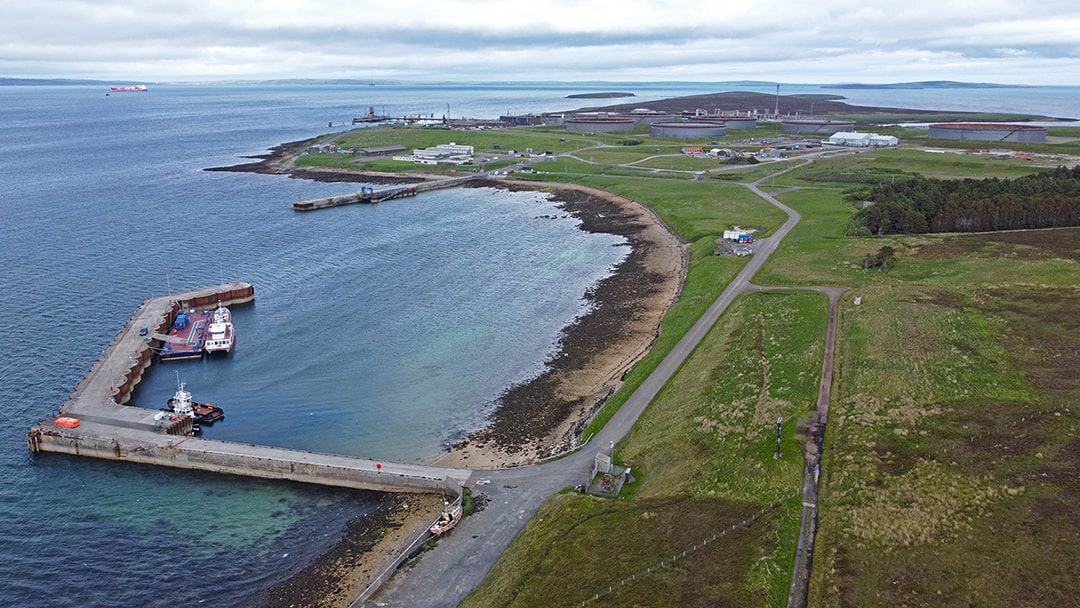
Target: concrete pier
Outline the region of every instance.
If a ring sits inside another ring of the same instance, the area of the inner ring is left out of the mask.
[[[399,186],[399,187],[379,189],[379,190],[364,188],[357,192],[345,195],[300,201],[293,203],[294,210],[301,211],[307,211],[358,203],[367,203],[371,204],[403,197],[415,196],[418,190],[413,186]]]
[[[153,354],[160,341],[154,334],[164,334],[179,310],[221,304],[228,305],[254,300],[254,289],[250,284],[238,282],[145,301],[60,409],[58,414],[30,428],[27,439],[31,452],[51,452],[272,479],[279,479],[366,490],[447,494],[458,497],[471,471],[397,463],[312,452],[186,437],[184,426],[160,416],[161,410],[124,405],[154,359]],[[56,424],[59,417],[77,418],[79,425],[71,429]]]
[[[372,204],[403,197],[410,197],[422,192],[458,186],[472,179],[472,175],[432,180],[417,184],[376,189],[366,187],[357,192],[338,196],[298,201],[292,204],[295,211],[307,211],[360,203]]]

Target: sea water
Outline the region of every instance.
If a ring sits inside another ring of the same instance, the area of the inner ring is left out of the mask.
[[[227,421],[207,430],[207,437],[410,462],[430,462],[452,441],[481,426],[502,389],[536,375],[554,351],[562,328],[589,309],[584,294],[626,255],[621,237],[585,233],[542,194],[456,188],[383,203],[295,214],[291,201],[351,192],[359,185],[319,183],[272,175],[203,171],[240,162],[275,145],[337,130],[371,106],[380,114],[483,117],[574,108],[568,93],[629,89],[644,100],[733,89],[705,83],[607,84],[600,85],[152,86],[149,93],[111,93],[99,87],[0,87],[0,354],[0,555],[0,596],[7,605],[76,606],[254,605],[259,593],[303,566],[337,537],[344,522],[371,509],[371,494],[46,454],[33,456],[26,450],[25,433],[32,424],[54,413],[144,299],[239,279],[255,284],[256,302],[233,310],[239,341],[233,355],[155,365],[134,394],[134,404],[160,408],[182,380],[197,399],[223,406]],[[904,107],[947,107],[1079,116],[1074,89],[1048,88],[941,92],[842,91],[853,103]],[[822,91],[816,87],[789,86],[782,93]]]

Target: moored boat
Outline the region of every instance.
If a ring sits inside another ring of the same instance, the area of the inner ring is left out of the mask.
[[[457,504],[443,511],[438,521],[433,524],[429,529],[430,534],[437,536],[442,534],[453,528],[461,519],[463,511],[461,504]]]
[[[235,344],[235,330],[231,320],[231,311],[226,307],[220,304],[213,314],[208,329],[208,335],[202,349],[208,354],[219,352],[231,352]]]
[[[168,400],[167,410],[181,416],[191,416],[195,422],[202,424],[212,424],[224,419],[224,411],[219,407],[211,404],[194,402],[190,393],[186,389],[184,383],[180,383],[174,396]]]
[[[211,319],[211,312],[204,310],[189,309],[178,313],[167,335],[156,335],[163,343],[158,355],[159,360],[164,361],[203,357],[204,353],[204,347],[208,326]]]

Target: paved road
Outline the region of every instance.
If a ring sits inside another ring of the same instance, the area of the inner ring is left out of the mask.
[[[788,219],[776,233],[755,243],[755,252],[748,263],[698,321],[588,445],[568,457],[548,463],[496,471],[475,471],[469,483],[490,500],[483,510],[462,520],[453,533],[440,540],[436,549],[427,553],[412,567],[397,574],[374,598],[364,603],[364,607],[444,608],[457,605],[480,583],[514,538],[549,496],[568,487],[587,482],[596,453],[604,451],[627,435],[634,423],[737,296],[752,287],[750,281],[782,240],[797,224],[802,216],[752,184],[750,190],[787,213]]]

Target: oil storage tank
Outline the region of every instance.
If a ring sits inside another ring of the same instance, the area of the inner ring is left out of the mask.
[[[781,120],[781,131],[799,133],[826,133],[830,135],[842,131],[854,131],[855,124],[854,121],[831,120],[805,119]]]
[[[632,118],[610,117],[580,117],[576,116],[565,119],[565,130],[574,133],[598,133],[629,132],[633,131],[636,121]]]
[[[754,129],[757,125],[757,118],[753,116],[749,115],[744,116],[740,115],[718,115],[695,116],[690,120],[699,121],[721,123],[725,124],[728,129],[740,130],[743,129]]]
[[[650,134],[655,137],[676,138],[707,138],[718,137],[726,135],[726,125],[721,123],[698,121],[688,121],[684,122],[661,122],[650,125]]]
[[[995,142],[1031,143],[1045,143],[1047,134],[1047,128],[1043,126],[999,123],[939,123],[930,125],[928,138],[935,139],[969,140]]]

